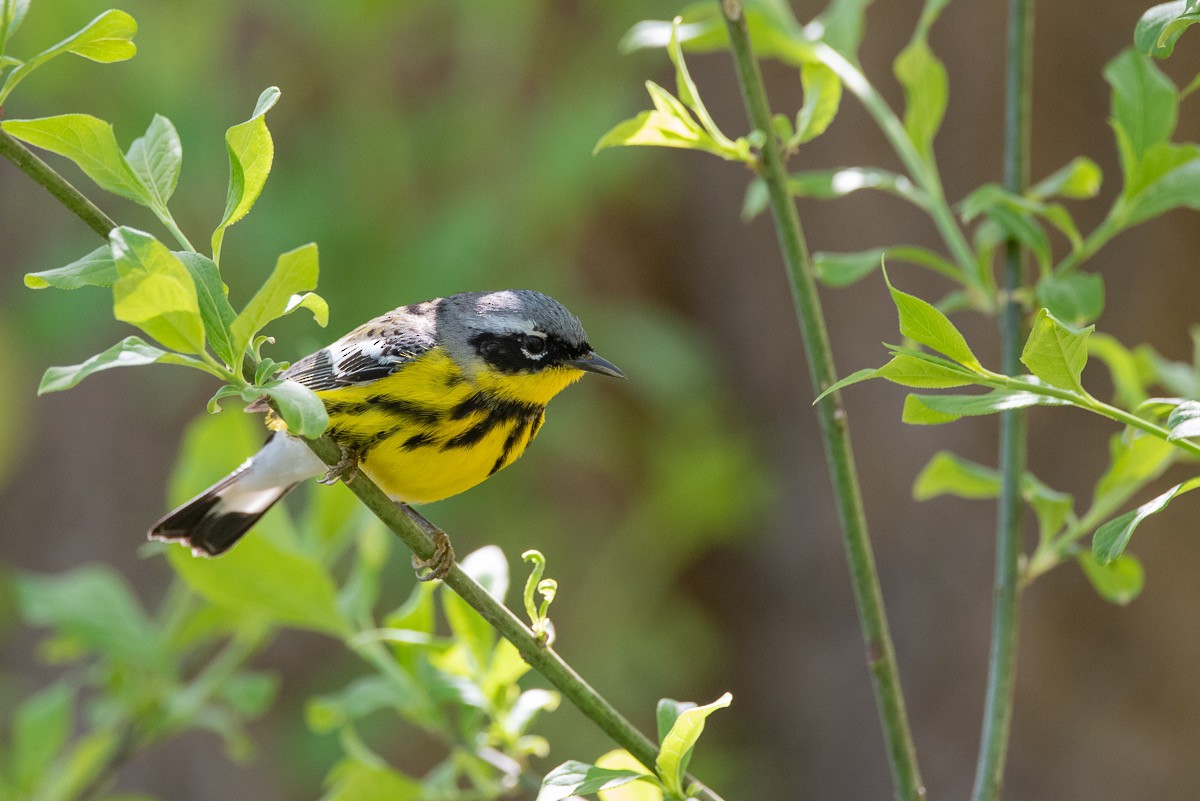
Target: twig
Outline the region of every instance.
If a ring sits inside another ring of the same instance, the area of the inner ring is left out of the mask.
[[[817,404],[817,411],[836,497],[853,588],[884,733],[896,797],[908,801],[925,797],[904,703],[896,661],[871,548],[845,413],[839,394],[833,393]],[[791,283],[793,298],[802,333],[811,379],[819,393],[837,380],[823,315],[812,276],[812,268],[797,212],[787,188],[787,173],[778,142],[770,134],[772,127],[764,84],[751,48],[747,26],[739,4],[722,3],[738,76],[751,125],[767,134],[762,151],[762,174],[767,187],[778,236]]]

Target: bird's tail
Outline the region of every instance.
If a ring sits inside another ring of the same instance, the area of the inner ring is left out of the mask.
[[[285,434],[273,434],[261,451],[232,473],[199,495],[166,515],[151,528],[148,538],[165,541],[178,541],[190,547],[196,556],[216,556],[228,550],[277,502],[302,480],[320,473],[324,466],[299,440]]]

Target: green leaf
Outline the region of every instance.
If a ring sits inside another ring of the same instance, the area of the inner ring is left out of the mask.
[[[95,117],[83,114],[68,114],[37,119],[4,121],[0,126],[15,138],[70,159],[101,188],[142,205],[150,205],[151,195],[126,160],[118,145],[111,125]]]
[[[880,377],[902,386],[918,388],[946,388],[966,386],[976,383],[977,376],[969,371],[951,362],[916,351],[896,352],[892,360],[875,371],[875,376]]]
[[[698,705],[693,702],[682,702],[667,698],[661,698],[658,703],[656,709],[657,736],[660,743],[665,738],[682,712]]]
[[[1071,272],[1066,274],[1050,273],[1043,277],[1036,286],[1036,301],[1057,318],[1073,325],[1084,325],[1098,318],[1104,307],[1104,281],[1101,275],[1094,273]]]
[[[959,275],[958,269],[936,253],[920,247],[902,245],[851,253],[835,253],[817,252],[812,255],[814,276],[826,286],[839,287],[847,286],[870,274],[880,267],[885,260],[906,262],[929,268],[944,275],[955,277]]]
[[[270,673],[251,671],[241,671],[227,678],[222,684],[219,690],[220,697],[241,716],[252,719],[262,716],[270,707],[278,693],[280,681],[278,676]]]
[[[318,281],[318,250],[315,242],[280,255],[272,273],[231,325],[235,355],[241,355],[261,328],[286,313],[292,295],[315,289]]]
[[[35,289],[51,287],[70,290],[86,286],[110,286],[115,283],[118,277],[110,246],[103,245],[75,261],[62,267],[44,271],[26,274],[24,280],[25,286]]]
[[[536,801],[562,801],[572,796],[582,796],[617,787],[635,780],[653,780],[646,774],[631,770],[606,769],[578,761],[572,760],[563,763],[546,775],[542,782]]]
[[[427,797],[421,783],[380,764],[367,764],[356,759],[346,759],[329,773],[330,790],[322,797],[322,801],[394,801],[418,801]]]
[[[1040,309],[1020,359],[1033,374],[1050,385],[1086,394],[1081,384],[1081,374],[1087,360],[1087,339],[1094,329],[1093,325],[1079,330],[1066,325],[1045,309]]]
[[[31,0],[0,0],[0,54],[5,51],[8,39],[19,28],[27,13]]]
[[[678,716],[667,735],[661,740],[660,751],[655,762],[656,771],[666,788],[682,797],[682,781],[695,746],[704,728],[706,718],[718,709],[728,707],[733,699],[728,691],[712,703],[683,710]]]
[[[269,396],[276,406],[290,433],[311,439],[320,436],[328,426],[329,422],[328,414],[323,403],[313,390],[289,379],[264,384],[255,389]]]
[[[111,9],[101,14],[76,33],[30,59],[10,73],[0,89],[0,105],[2,105],[15,86],[37,68],[54,58],[65,53],[72,53],[97,62],[108,63],[130,59],[137,51],[132,41],[137,29],[136,21],[127,12]],[[19,3],[8,9],[14,15],[8,25],[8,29],[0,38],[0,51],[6,37],[21,22],[29,3]]]
[[[168,547],[167,555],[176,572],[197,592],[212,603],[248,617],[265,617],[280,624],[324,633],[337,637],[349,635],[351,628],[338,610],[334,585],[327,571],[311,556],[282,548],[260,532],[253,532],[218,559],[195,558],[184,548]]]
[[[1102,172],[1098,165],[1089,158],[1079,156],[1028,190],[1028,197],[1037,200],[1044,200],[1053,197],[1062,197],[1072,199],[1086,199],[1094,197],[1098,194],[1102,180]]]
[[[1149,148],[1156,144],[1167,141],[1175,128],[1178,110],[1178,100],[1175,85],[1154,64],[1150,58],[1133,50],[1126,50],[1108,63],[1103,74],[1112,87],[1111,113],[1113,126],[1124,135],[1128,153],[1122,152],[1122,167],[1127,176],[1131,174]]]
[[[380,710],[387,709],[402,713],[423,702],[421,688],[402,671],[392,671],[387,675],[369,675],[355,679],[332,694],[313,697],[309,699],[305,707],[305,717],[308,728],[317,733],[327,733]]]
[[[1154,436],[1130,433],[1114,435],[1110,440],[1110,450],[1109,467],[1098,481],[1093,492],[1093,506],[1127,498],[1147,482],[1162,474],[1177,454],[1177,449],[1172,444]]]
[[[792,196],[825,199],[837,198],[862,189],[876,189],[894,194],[922,207],[926,205],[926,196],[906,177],[890,171],[876,168],[840,168],[825,170],[814,170],[790,174],[788,181],[788,190]],[[765,182],[760,178],[755,178],[748,184],[742,210],[743,220],[754,219],[766,209],[769,197]]]
[[[190,251],[175,251],[174,255],[181,261],[191,276],[196,289],[199,308],[207,340],[215,353],[236,371],[240,372],[241,366],[240,358],[241,352],[234,349],[230,328],[236,316],[227,296],[227,288],[222,281],[216,263],[202,254]]]
[[[1128,203],[1125,218],[1127,226],[1143,222],[1167,211],[1180,207],[1200,209],[1200,155],[1181,163],[1145,185]],[[1176,157],[1189,156],[1194,150],[1193,146],[1171,149]],[[1143,180],[1147,171],[1144,166],[1140,176]],[[1153,150],[1148,158],[1155,154]]]
[[[839,380],[819,394],[813,401],[814,405],[829,395],[854,384],[876,377],[878,368],[863,368]]]
[[[182,162],[182,143],[175,128],[167,117],[156,114],[144,135],[133,142],[125,155],[125,159],[148,191],[153,207],[165,210],[177,184]]]
[[[815,18],[812,25],[821,40],[853,62],[857,62],[857,53],[862,37],[866,9],[873,0],[831,0],[824,10]]]
[[[1142,591],[1144,584],[1144,572],[1140,561],[1130,554],[1123,554],[1107,564],[1101,564],[1091,552],[1082,551],[1077,554],[1078,562],[1084,573],[1099,595],[1106,600],[1124,606],[1133,601]]]
[[[952,422],[964,416],[981,416],[1011,409],[1026,408],[1035,405],[1070,405],[1067,401],[1027,391],[998,389],[981,395],[927,395],[911,394],[906,397],[902,413],[902,422],[919,425],[938,424]]]
[[[904,119],[904,127],[917,150],[926,161],[932,158],[933,141],[944,117],[948,96],[948,80],[945,68],[922,37],[912,41],[897,57],[893,65],[895,76],[903,87],[906,100]]]
[[[301,308],[309,310],[312,314],[315,322],[321,327],[326,327],[328,323],[329,311],[328,303],[320,296],[312,292],[291,295],[283,314],[287,315]]]
[[[801,81],[803,89],[803,104],[797,115],[794,136],[791,144],[802,144],[810,141],[823,133],[836,116],[840,103],[842,92],[841,82],[832,69],[818,62],[802,64],[801,71]]]
[[[941,451],[935,454],[914,482],[913,495],[916,500],[925,500],[944,494],[973,499],[992,498],[998,495],[1000,487],[1000,477],[997,471],[965,459],[947,451]]]
[[[275,87],[269,87],[260,94],[253,113],[248,120],[228,129],[225,137],[230,167],[230,176],[226,207],[222,220],[213,233],[212,242],[213,260],[219,262],[225,230],[245,216],[258,198],[270,171],[273,159],[273,142],[265,120],[265,115],[279,99],[280,91]]]
[[[12,778],[19,787],[29,792],[50,768],[52,763],[67,743],[70,735],[75,697],[75,689],[65,682],[59,682],[23,701],[13,715],[11,749],[8,767]],[[34,792],[27,797],[34,797]]]
[[[18,577],[16,584],[19,607],[24,620],[33,625],[53,627],[59,634],[74,638],[87,649],[97,651],[128,664],[165,672],[171,670],[164,646],[139,603],[118,575],[106,567],[91,566],[52,576],[26,574]]]
[[[664,801],[664,795],[661,786],[654,777],[645,773],[645,767],[627,751],[620,749],[615,749],[600,756],[595,763],[596,767],[613,770],[629,770],[643,775],[641,780],[623,784],[618,787],[598,790],[596,794],[599,801]]]
[[[885,279],[898,312],[900,332],[904,336],[941,353],[972,371],[983,372],[982,366],[969,347],[965,339],[946,315],[924,300],[895,289],[887,278],[886,270]]]
[[[1134,28],[1134,43],[1137,50],[1146,55],[1162,59],[1170,56],[1178,39],[1187,28],[1200,21],[1200,15],[1188,0],[1177,0],[1157,5],[1145,11]]]
[[[1022,496],[1034,509],[1039,525],[1039,538],[1041,542],[1046,542],[1063,527],[1067,520],[1072,518],[1074,507],[1074,497],[1068,493],[1052,489],[1036,478],[1032,473],[1026,472],[1022,480]]]
[[[1172,410],[1167,419],[1167,427],[1171,430],[1168,439],[1172,441],[1187,438],[1200,437],[1200,400],[1188,400],[1181,403]]]
[[[1160,512],[1176,497],[1200,486],[1200,478],[1193,478],[1188,481],[1178,484],[1171,489],[1134,510],[1107,522],[1096,530],[1093,541],[1093,554],[1101,564],[1107,564],[1121,556],[1138,525],[1150,515]]]
[[[46,370],[38,389],[38,395],[71,389],[93,373],[116,367],[138,366],[159,362],[204,368],[201,362],[154,347],[136,336],[130,336],[103,352],[95,355],[80,364],[71,366],[51,367]]]
[[[205,328],[201,317],[196,288],[190,273],[178,257],[150,235],[123,225],[110,233],[110,243],[119,278],[113,287],[115,318],[135,325],[170,349],[187,353],[199,354],[204,352]]]
[[[1135,355],[1114,337],[1101,333],[1094,333],[1089,337],[1088,344],[1089,354],[1099,359],[1108,367],[1114,387],[1116,404],[1131,410],[1147,399],[1148,395],[1145,379]]]

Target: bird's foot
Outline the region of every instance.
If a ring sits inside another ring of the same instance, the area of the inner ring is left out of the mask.
[[[422,559],[413,553],[412,560],[412,565],[419,581],[428,581],[444,578],[455,565],[455,554],[448,535],[438,527],[431,533],[434,541],[434,551],[430,559]]]
[[[330,467],[324,476],[318,482],[329,486],[336,483],[340,480],[349,483],[357,476],[359,468],[359,460],[356,454],[344,446],[339,445],[341,455],[337,464]]]

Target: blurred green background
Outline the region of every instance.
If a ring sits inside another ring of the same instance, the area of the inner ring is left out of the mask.
[[[663,53],[618,54],[617,39],[640,18],[669,18],[680,6],[658,0],[319,2],[212,1],[125,4],[140,24],[137,58],[107,67],[65,57],[33,75],[5,105],[6,119],[85,111],[112,121],[124,147],[160,112],[178,126],[185,162],[173,209],[184,231],[201,242],[223,210],[226,175],[223,130],[246,117],[263,87],[278,84],[284,96],[268,120],[276,142],[275,168],[256,209],[227,235],[222,266],[235,301],[245,301],[282,251],[316,240],[332,319],[326,332],[295,316],[275,325],[274,359],[295,359],[391,307],[457,291],[525,286],[553,294],[581,317],[598,351],[629,373],[628,383],[587,380],[554,403],[538,443],[518,465],[465,495],[424,509],[466,551],[497,542],[515,563],[524,548],[543,550],[561,589],[553,610],[560,653],[644,730],[652,732],[654,701],[663,696],[706,702],[731,689],[735,704],[712,719],[696,763],[699,774],[727,798],[887,798],[887,772],[796,330],[769,220],[738,221],[745,172],[696,153],[590,150],[607,128],[646,106],[642,80],[671,81]],[[138,558],[146,527],[166,509],[165,489],[183,430],[213,391],[202,377],[168,367],[101,373],[67,394],[33,397],[44,367],[77,362],[126,335],[101,291],[33,292],[21,287],[23,273],[60,266],[98,245],[93,234],[7,163],[0,164],[0,340],[5,376],[0,415],[0,564],[48,573],[99,560],[118,569],[153,607],[171,574],[162,558]],[[1178,503],[1135,543],[1149,574],[1146,594],[1127,610],[1102,603],[1071,567],[1042,579],[1027,596],[1009,786],[1011,797],[1193,799],[1200,784],[1200,698],[1191,667],[1200,654],[1195,503]],[[964,797],[970,785],[983,687],[991,574],[991,508],[949,499],[913,505],[910,482],[932,453],[945,447],[991,463],[995,421],[978,419],[931,431],[900,426],[898,388],[865,386],[848,395],[871,522],[923,768],[933,797]],[[259,661],[283,674],[282,698],[255,730],[257,759],[231,765],[215,737],[194,733],[133,760],[117,786],[179,800],[313,798],[337,747],[304,729],[302,699],[335,687],[360,668],[354,657],[318,635],[286,634]],[[1035,179],[1083,152],[1116,176],[1101,66],[1127,44],[1143,3],[1127,1],[1039,8],[1035,65]],[[1197,318],[1195,217],[1179,212],[1117,241],[1098,261],[1111,298],[1099,329],[1190,359],[1187,329]],[[950,199],[1000,175],[1003,3],[952,3],[931,41],[950,69],[951,104],[938,152]],[[814,249],[852,250],[900,241],[935,245],[926,221],[891,197],[863,195],[800,209]],[[1041,409],[1032,416],[1033,469],[1052,486],[1085,494],[1102,466],[1106,424]],[[825,292],[841,371],[878,363],[878,342],[896,337],[890,304],[877,277],[849,290]],[[864,113],[848,98],[839,119],[792,166],[896,165]],[[906,41],[920,5],[888,3],[870,12],[863,65],[894,105],[900,100],[889,62]],[[30,633],[8,613],[0,621],[0,710],[47,682]],[[58,40],[108,6],[83,0],[36,0],[13,48],[24,55]],[[746,130],[728,57],[693,58],[692,70],[716,119],[732,135]],[[565,705],[537,727],[554,745],[544,770],[567,758],[593,759],[611,745]],[[775,107],[795,113],[801,92],[792,71],[767,65]],[[158,231],[147,211],[89,192],[117,221]],[[962,322],[985,361],[996,361],[992,322],[972,316]],[[1166,70],[1184,82],[1197,72],[1188,36]],[[905,289],[935,297],[934,281],[898,268]],[[417,746],[398,737],[388,757],[403,765]],[[1101,201],[1077,214],[1086,231],[1101,217]],[[1185,106],[1181,129],[1196,138],[1196,109]],[[395,598],[411,589],[411,574],[397,571]],[[793,3],[803,20],[820,5]]]

